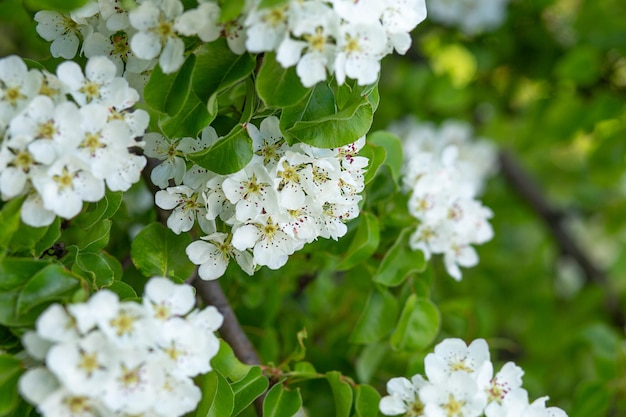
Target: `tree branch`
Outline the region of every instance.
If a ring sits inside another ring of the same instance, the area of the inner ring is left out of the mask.
[[[499,153],[499,161],[501,170],[508,182],[514,189],[531,207],[543,221],[556,242],[563,252],[575,260],[584,272],[586,282],[606,286],[607,282],[606,272],[597,267],[571,236],[564,226],[565,214],[561,211],[556,209],[545,199],[541,190],[535,182],[517,162],[509,152],[502,149]],[[615,323],[623,329],[626,324],[626,318],[619,305],[618,299],[611,293],[607,292],[605,301],[607,310],[611,315]]]

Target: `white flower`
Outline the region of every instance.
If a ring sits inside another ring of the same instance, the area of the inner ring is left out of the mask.
[[[424,361],[426,374],[429,380],[435,384],[442,384],[452,375],[458,373],[466,374],[475,379],[485,366],[491,366],[488,345],[484,339],[476,339],[468,347],[462,339],[452,338],[443,341],[435,347],[434,352],[427,355]]]
[[[192,286],[174,284],[171,280],[163,277],[153,277],[146,285],[144,291],[144,305],[155,319],[163,321],[175,316],[182,316],[188,313],[192,309],[195,304],[195,292]]]
[[[265,265],[274,270],[281,268],[287,262],[288,258],[296,249],[300,243],[296,240],[288,235],[280,228],[279,224],[275,223],[270,216],[264,215],[257,218],[258,223],[249,224],[239,227],[233,231],[232,245],[236,249],[241,251],[252,248],[254,257],[254,262],[259,265]]]
[[[470,35],[476,34],[487,30],[491,30],[501,25],[505,18],[507,0],[466,0],[462,1],[450,0],[428,0],[428,5],[429,17],[434,21],[440,22],[447,25],[457,26],[464,32]]]
[[[33,70],[29,70],[21,58],[14,56],[11,56],[0,59],[0,119],[5,125],[9,123],[12,117],[22,110],[31,99],[38,93],[42,83],[42,75],[39,71]]]
[[[422,388],[428,384],[421,375],[414,375],[411,380],[401,377],[392,378],[387,383],[387,391],[389,395],[382,397],[379,404],[379,408],[382,413],[386,415],[394,415],[403,414],[410,417],[418,417],[423,415],[424,405],[419,397],[419,393]]]
[[[76,55],[80,43],[80,39],[85,37],[93,31],[92,27],[86,24],[85,19],[81,19],[82,23],[76,21],[68,15],[52,11],[43,10],[36,13],[34,17],[35,21],[38,22],[36,29],[39,35],[46,40],[52,42],[50,49],[53,57],[61,57],[67,59],[72,59]]]
[[[174,27],[181,34],[187,36],[197,35],[203,42],[211,42],[217,39],[221,33],[221,28],[219,24],[220,10],[219,6],[215,3],[204,0],[199,0],[200,2],[197,8],[186,11],[180,16],[176,20]]]
[[[512,362],[507,362],[484,389],[486,390],[488,397],[488,404],[485,410],[486,417],[494,417],[506,415],[505,411],[510,402],[509,398],[515,390],[520,390],[522,385],[522,380],[523,370]]]
[[[69,89],[75,101],[81,105],[94,102],[103,104],[108,107],[113,107],[119,110],[130,107],[138,101],[139,97],[136,91],[128,86],[128,82],[124,79],[116,76],[117,72],[117,68],[113,62],[104,56],[97,56],[90,59],[87,63],[84,76],[81,68],[76,63],[69,61],[62,63],[57,69],[57,74],[59,78]]]
[[[112,33],[102,32],[95,32],[86,38],[83,47],[83,52],[87,58],[91,58],[102,55],[108,57],[115,65],[117,70],[116,75],[120,76],[126,72],[135,73],[140,73],[150,68],[152,61],[138,58],[132,51],[129,45],[130,34],[123,32],[116,32]]]
[[[171,73],[180,68],[184,60],[184,42],[177,35],[175,29],[175,21],[183,12],[183,4],[178,0],[163,0],[158,2],[151,0],[146,0],[129,13],[130,24],[140,32],[133,35],[131,42],[131,48],[138,58],[149,60],[159,56],[159,63],[164,73]]]
[[[46,170],[46,175],[33,178],[33,184],[41,196],[45,208],[64,218],[71,218],[77,215],[82,208],[83,201],[92,202],[98,201],[104,197],[104,182],[94,177],[82,163],[69,157],[58,160]]]
[[[107,339],[101,332],[91,332],[82,339],[72,342],[57,344],[51,348],[46,357],[46,365],[55,375],[62,384],[72,393],[91,396],[100,390],[103,385],[108,383],[111,376],[110,371],[117,364],[116,349],[108,343]]]
[[[278,197],[273,187],[273,180],[263,165],[259,164],[247,165],[243,170],[229,176],[223,181],[222,186],[224,193],[230,202],[236,206],[236,219],[241,222],[255,219],[264,211],[268,213],[273,213],[277,212]]]
[[[196,217],[200,218],[204,215],[205,205],[202,200],[202,196],[196,193],[192,189],[185,185],[169,187],[165,190],[158,191],[155,196],[155,203],[161,208],[167,210],[173,210],[167,221],[168,227],[177,234],[188,231],[193,227]]]
[[[20,378],[18,384],[20,395],[33,404],[38,404],[42,402],[53,393],[57,391],[60,385],[56,378],[47,368],[41,367],[28,369]]]
[[[467,374],[462,372],[458,372],[451,375],[444,381],[440,384],[427,385],[421,389],[419,395],[424,404],[424,415],[431,417],[477,417],[482,414],[486,401],[485,397],[480,395],[476,381]]]
[[[259,52],[275,50],[286,35],[288,31],[287,22],[288,24],[288,5],[280,6],[261,10],[253,9],[249,12],[245,21],[245,26],[247,30],[247,34],[246,47],[249,52],[257,53]]]
[[[359,85],[365,85],[373,83],[377,80],[380,69],[380,60],[385,51],[386,45],[386,34],[380,23],[372,24],[355,23],[351,24],[341,25],[337,47],[339,52],[336,57],[335,64],[335,73],[338,84],[344,84],[346,76],[357,80]]]
[[[254,273],[254,266],[252,257],[248,251],[244,250],[242,251],[235,249],[231,243],[232,235],[216,232],[201,238],[202,240],[196,241],[187,246],[186,252],[191,262],[200,266],[198,272],[199,276],[205,280],[212,280],[218,278],[224,274],[228,265],[230,258],[234,258],[244,271],[250,275]]]

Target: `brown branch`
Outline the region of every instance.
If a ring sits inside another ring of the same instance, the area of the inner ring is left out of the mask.
[[[507,180],[514,189],[531,207],[544,223],[563,253],[575,260],[584,273],[586,282],[607,286],[606,272],[597,267],[571,236],[564,226],[565,214],[561,211],[556,209],[547,201],[538,185],[518,163],[509,152],[502,150],[499,153],[499,161],[501,170]],[[626,316],[619,306],[619,301],[612,292],[607,292],[605,301],[607,310],[611,315],[615,323],[622,328],[626,325]]]

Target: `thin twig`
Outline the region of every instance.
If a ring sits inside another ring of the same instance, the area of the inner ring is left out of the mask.
[[[561,211],[556,209],[547,201],[538,185],[518,163],[509,152],[503,150],[499,151],[499,161],[501,170],[507,180],[515,190],[532,208],[543,221],[563,253],[575,260],[584,273],[586,282],[607,286],[607,277],[605,272],[596,266],[576,242],[564,226],[565,214]],[[606,308],[615,323],[623,329],[626,324],[626,318],[624,313],[620,308],[618,299],[609,290],[606,294]]]

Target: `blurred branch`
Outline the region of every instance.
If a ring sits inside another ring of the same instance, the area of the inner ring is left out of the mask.
[[[545,198],[542,191],[537,184],[509,152],[502,149],[499,153],[499,161],[501,170],[507,180],[515,190],[531,207],[544,222],[562,252],[574,259],[583,271],[586,283],[593,283],[603,286],[607,285],[606,273],[595,265],[570,234],[563,224],[565,217],[563,212],[553,207]],[[607,291],[606,300],[606,309],[611,315],[615,323],[623,329],[626,324],[626,318],[624,313],[620,308],[618,299],[611,293]]]
[[[218,281],[216,280],[206,281],[199,278],[196,271],[193,276],[192,284],[196,289],[201,299],[208,304],[215,306],[224,317],[224,321],[219,331],[224,340],[231,346],[236,356],[244,363],[251,365],[257,365],[261,364],[260,359],[251,343],[241,327],[234,312],[229,303]]]

